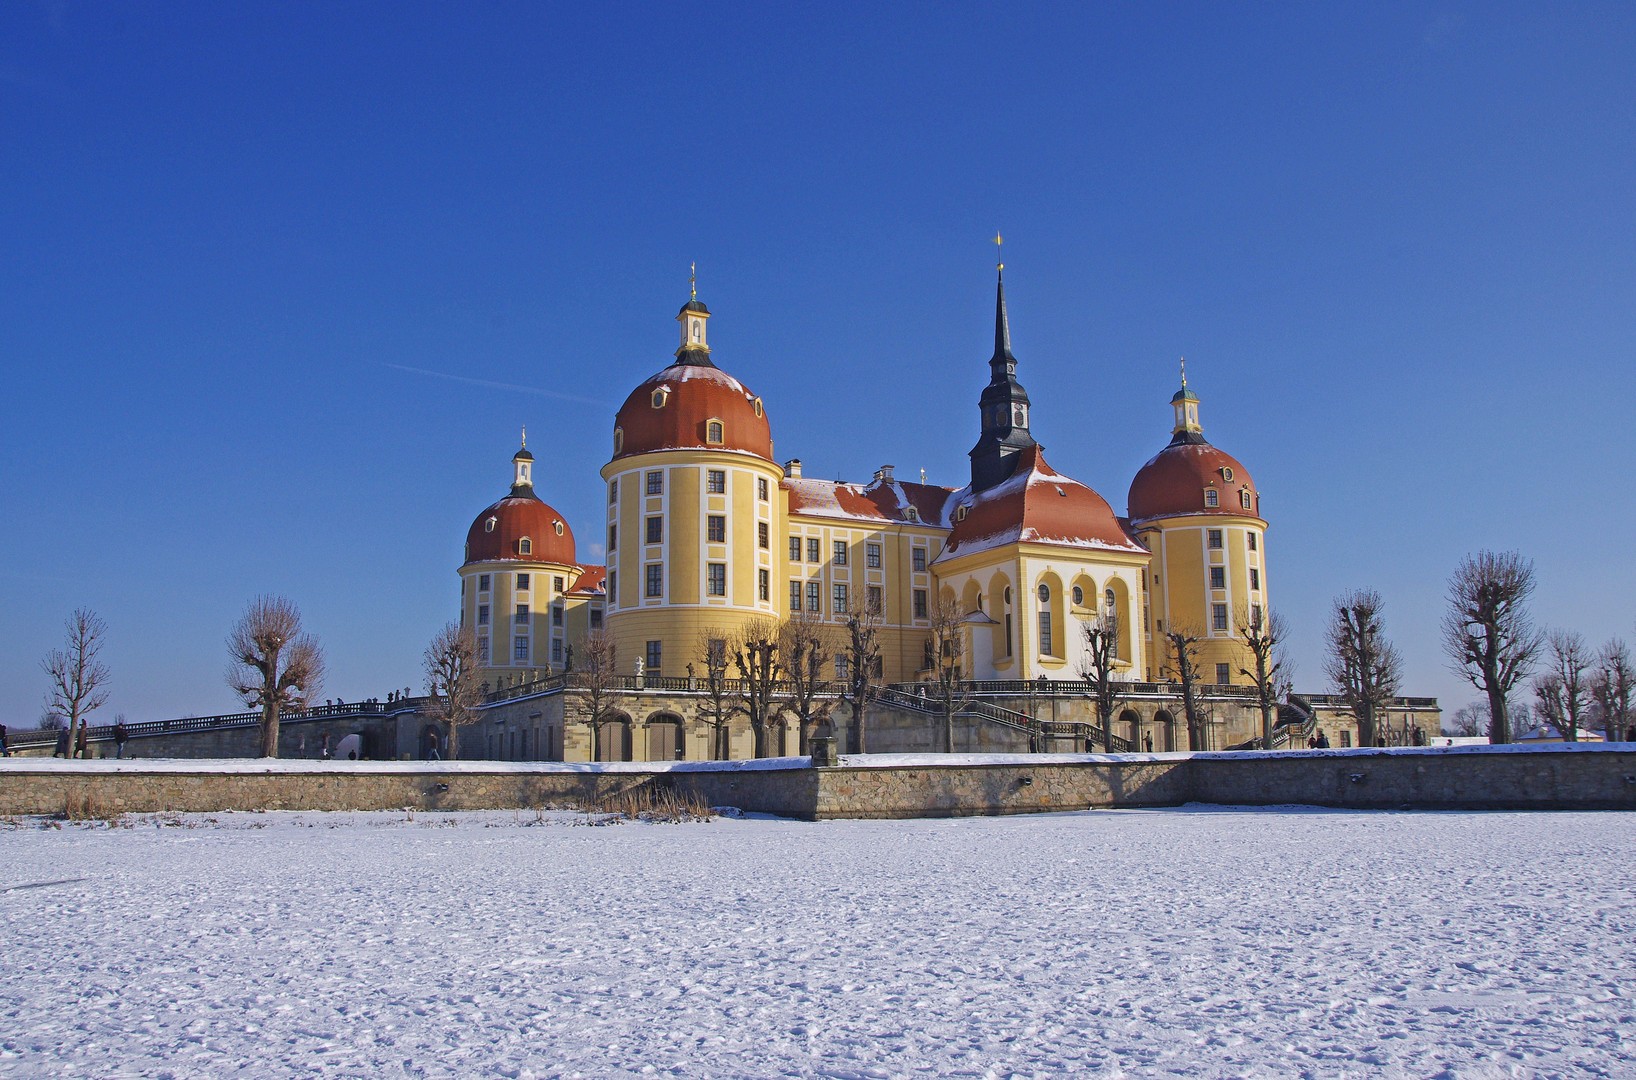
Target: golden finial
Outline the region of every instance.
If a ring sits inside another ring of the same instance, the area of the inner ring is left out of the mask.
[[[1185,357],[1180,358],[1181,385],[1184,389],[1187,386],[1185,368]]]
[[[697,299],[696,284],[696,260],[690,264],[690,293],[692,301]]]
[[[997,247],[997,256],[999,253],[1004,239],[998,230],[993,240]],[[997,260],[997,270],[1003,271],[1004,267],[1003,260]]]
[[[523,449],[526,449],[526,425],[523,425],[521,431],[521,445]]]

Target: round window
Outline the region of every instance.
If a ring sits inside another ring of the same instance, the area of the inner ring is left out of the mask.
[[[1042,584],[1037,589],[1039,599],[1042,603],[1050,601],[1050,591],[1048,585]]]
[[[1083,605],[1084,599],[1083,589],[1078,586],[1074,586],[1072,590],[1072,602],[1076,605]]]

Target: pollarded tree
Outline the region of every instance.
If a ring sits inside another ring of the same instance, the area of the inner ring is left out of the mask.
[[[1528,675],[1541,646],[1541,637],[1525,607],[1535,587],[1533,564],[1516,553],[1483,552],[1464,558],[1449,581],[1447,594],[1449,605],[1442,622],[1444,646],[1453,671],[1488,696],[1491,744],[1511,742],[1511,727],[1507,699],[1518,681]]]
[[[761,758],[768,756],[768,735],[781,710],[777,686],[785,674],[779,656],[779,633],[777,623],[770,619],[756,619],[748,623],[729,642],[728,649],[739,678],[734,698],[734,710],[746,716],[752,731],[754,757]]]
[[[476,660],[476,637],[469,629],[451,621],[438,631],[422,655],[428,694],[427,711],[432,718],[444,724],[448,734],[447,759],[458,760],[458,729],[477,722],[483,697]]]
[[[1119,627],[1116,612],[1110,606],[1080,624],[1086,647],[1081,661],[1079,675],[1091,685],[1098,720],[1104,732],[1104,750],[1113,753],[1113,717],[1121,699],[1120,684],[1115,678],[1115,662],[1118,656]]]
[[[860,602],[848,610],[844,625],[844,641],[845,671],[842,677],[847,701],[852,713],[850,752],[862,754],[867,752],[866,709],[877,696],[881,662],[880,633],[884,615],[878,604]]]
[[[1598,707],[1605,737],[1609,742],[1626,740],[1631,722],[1633,688],[1631,656],[1626,645],[1621,639],[1612,639],[1598,653],[1596,665],[1591,677],[1591,694]]]
[[[1185,717],[1189,736],[1189,750],[1207,750],[1205,723],[1198,701],[1197,688],[1199,681],[1199,644],[1202,634],[1194,627],[1172,623],[1170,629],[1163,632],[1168,651],[1169,675],[1180,684]]]
[[[1237,629],[1252,657],[1251,666],[1239,668],[1239,673],[1252,680],[1262,718],[1262,749],[1271,749],[1274,720],[1279,698],[1285,696],[1287,662],[1284,655],[1284,643],[1288,633],[1285,621],[1280,613],[1264,609],[1257,603],[1240,610]]]
[[[824,670],[829,661],[831,642],[826,628],[818,614],[802,610],[791,614],[781,630],[780,649],[788,681],[787,708],[794,715],[799,726],[799,755],[810,754],[810,741],[818,724],[826,718],[834,703],[820,697],[825,683]]]
[[[230,659],[226,681],[249,707],[261,710],[261,757],[278,757],[280,713],[287,709],[298,709],[314,699],[321,688],[325,670],[324,654],[313,636],[302,631],[300,612],[292,602],[282,597],[264,596],[254,599],[228,635]]]
[[[1378,591],[1361,589],[1343,595],[1334,602],[1326,635],[1327,652],[1325,672],[1345,699],[1358,724],[1360,746],[1374,746],[1379,740],[1379,721],[1398,692],[1402,669],[1401,656],[1385,635],[1383,619],[1383,601]]]
[[[726,761],[730,756],[730,724],[735,712],[733,705],[733,687],[729,672],[730,659],[726,640],[706,634],[699,638],[697,653],[704,670],[701,688],[703,692],[698,717],[711,731],[711,758]]]
[[[1592,656],[1581,635],[1576,632],[1557,630],[1547,635],[1547,668],[1535,681],[1536,700],[1546,720],[1557,728],[1565,742],[1577,742],[1591,699],[1591,674]]]
[[[928,697],[935,705],[940,716],[943,753],[954,753],[954,717],[966,709],[974,697],[963,672],[965,614],[954,599],[944,597],[930,609],[931,678]]]
[[[107,631],[104,621],[88,608],[74,610],[66,623],[67,636],[64,645],[48,654],[41,665],[49,680],[45,703],[46,712],[61,716],[68,727],[69,758],[73,757],[88,714],[107,703],[109,670],[99,657]]]
[[[617,653],[615,643],[603,630],[589,632],[582,640],[577,651],[578,669],[569,680],[579,704],[580,719],[587,727],[591,744],[590,760],[596,761],[602,758],[601,735],[602,723],[611,708],[620,677],[616,668]]]

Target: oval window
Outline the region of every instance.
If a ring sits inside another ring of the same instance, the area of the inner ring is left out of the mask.
[[[1224,480],[1230,482],[1234,479],[1234,474],[1232,468],[1224,466],[1220,469],[1220,473]]]
[[[1084,596],[1083,589],[1077,585],[1072,588],[1072,603],[1077,606],[1082,606],[1084,601]]]
[[[1003,595],[1004,602],[1006,605],[1010,605],[1012,601],[1012,595],[1011,586],[1006,586]]]
[[[753,404],[755,416],[759,418],[764,416],[764,409],[762,400],[758,397],[754,399]]]
[[[1040,602],[1049,602],[1050,598],[1050,590],[1047,585],[1041,584],[1037,591]]]
[[[565,529],[564,523],[559,520],[554,523],[554,530],[556,535],[560,536],[564,535]]]
[[[485,520],[485,533],[492,533],[495,529],[497,525],[497,517],[491,516]]]
[[[651,398],[651,404],[654,409],[659,409],[665,406],[668,395],[668,391],[661,388],[654,391]]]

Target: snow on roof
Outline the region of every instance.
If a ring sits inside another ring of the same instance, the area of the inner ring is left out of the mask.
[[[601,595],[605,592],[606,567],[598,565],[578,564],[581,574],[574,586],[568,591],[568,595]]]
[[[790,514],[834,518],[878,524],[910,522],[947,530],[952,524],[952,507],[961,491],[939,486],[878,479],[866,485],[802,478],[785,478],[780,484],[789,494]],[[912,520],[906,512],[914,508],[915,516]]]

